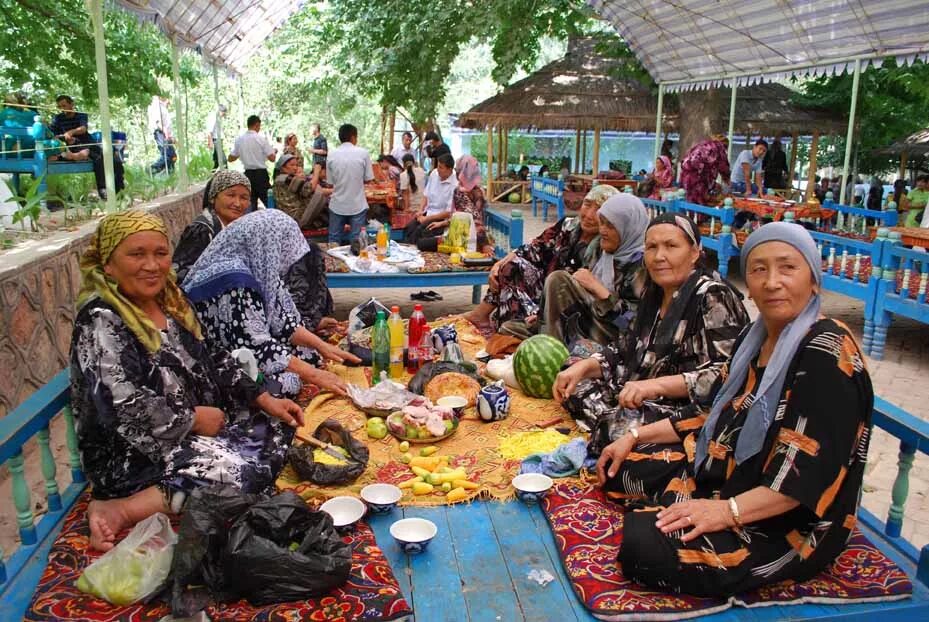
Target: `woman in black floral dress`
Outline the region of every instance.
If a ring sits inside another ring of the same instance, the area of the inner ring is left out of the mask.
[[[781,581],[807,581],[828,566],[844,549],[854,527],[870,434],[873,392],[863,355],[846,326],[820,315],[820,253],[806,229],[792,223],[771,223],[754,232],[742,247],[742,272],[761,316],[739,336],[731,361],[717,378],[711,412],[685,411],[622,436],[604,450],[596,467],[609,497],[620,492],[635,511],[625,513],[620,561],[625,575],[653,587],[701,595],[731,595]],[[636,481],[643,468],[629,469],[634,464],[652,465],[657,475]],[[630,493],[640,493],[639,501],[630,501]]]
[[[275,398],[244,374],[227,352],[204,340],[196,315],[169,275],[172,263],[166,231],[161,220],[141,212],[131,211],[105,217],[81,261],[83,280],[72,339],[70,363],[71,398],[83,468],[91,484],[95,500],[88,506],[92,546],[99,550],[111,549],[119,532],[156,512],[180,513],[188,492],[198,486],[221,482],[254,493],[271,486],[282,466],[295,426],[303,415],[295,402]]]

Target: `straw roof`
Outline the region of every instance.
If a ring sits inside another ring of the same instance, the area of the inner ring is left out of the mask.
[[[897,141],[885,148],[877,150],[877,154],[899,156],[906,152],[909,156],[926,156],[929,152],[929,128],[925,128],[914,133],[903,139]]]
[[[565,57],[547,65],[462,114],[456,125],[468,129],[481,129],[488,127],[546,129],[592,129],[654,132],[658,98],[649,88],[633,78],[615,78],[624,61],[605,57],[596,51],[596,38],[572,39]],[[831,111],[802,106],[790,102],[792,90],[782,84],[770,83],[738,88],[736,109],[736,129],[766,135],[794,132],[809,133],[817,129],[823,132],[844,130],[845,119]],[[678,109],[674,98],[665,98],[662,131],[677,131]],[[721,96],[728,102],[730,89],[722,89]],[[677,96],[685,99],[689,94],[683,93]]]

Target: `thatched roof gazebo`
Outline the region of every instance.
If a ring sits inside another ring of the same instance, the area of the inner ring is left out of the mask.
[[[877,150],[876,153],[880,155],[894,156],[900,158],[899,178],[906,178],[906,173],[909,167],[919,173],[929,156],[929,128],[924,128],[902,139],[898,140],[887,147]]]

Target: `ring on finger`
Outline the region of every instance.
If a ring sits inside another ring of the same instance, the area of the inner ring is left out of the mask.
[[[688,523],[689,524],[693,524],[692,517],[689,515],[685,517]]]

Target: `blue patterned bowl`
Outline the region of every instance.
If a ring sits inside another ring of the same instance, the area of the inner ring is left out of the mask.
[[[408,554],[417,554],[425,551],[428,545],[437,533],[437,527],[433,522],[420,518],[407,518],[394,522],[390,528],[390,532],[401,549]]]
[[[374,514],[384,514],[389,512],[395,508],[402,495],[402,490],[393,485],[379,483],[365,486],[361,489],[360,494],[370,510]]]
[[[332,517],[334,526],[338,529],[344,529],[350,527],[364,516],[366,510],[365,504],[355,497],[347,496],[338,496],[330,499],[320,506],[320,510],[326,512]]]
[[[543,474],[535,473],[526,473],[517,476],[512,480],[512,484],[516,490],[516,496],[522,501],[527,504],[534,504],[539,502],[546,494],[553,484],[553,480],[549,477]]]

